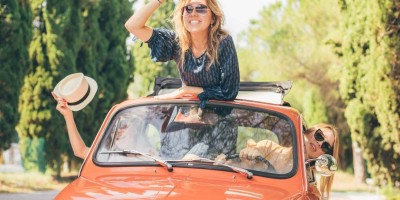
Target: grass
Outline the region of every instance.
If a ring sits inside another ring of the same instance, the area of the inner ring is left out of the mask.
[[[37,191],[48,190],[59,190],[63,188],[70,182],[73,180],[74,176],[66,175],[62,176],[61,180],[57,180],[51,176],[38,173],[0,173],[0,193],[24,193]]]

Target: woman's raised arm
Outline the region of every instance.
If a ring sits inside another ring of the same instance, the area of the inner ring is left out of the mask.
[[[63,115],[66,122],[67,130],[70,142],[75,156],[84,159],[89,151],[89,149],[85,144],[76,126],[73,115],[72,111],[66,105],[67,102],[63,99],[52,93],[53,96],[57,102],[57,106],[56,109]]]
[[[127,30],[141,40],[145,42],[149,40],[152,35],[153,30],[151,27],[147,26],[146,27],[146,23],[150,17],[154,12],[165,0],[151,0],[145,5],[139,9],[126,21],[125,26]]]

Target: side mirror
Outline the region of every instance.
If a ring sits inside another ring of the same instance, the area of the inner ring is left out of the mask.
[[[324,154],[320,156],[317,158],[315,165],[317,173],[318,172],[323,176],[330,176],[334,174],[337,169],[337,163],[336,159],[332,156],[327,154]]]
[[[315,161],[315,165],[316,171],[322,175],[323,176],[330,176],[334,174],[337,169],[337,163],[336,159],[332,156],[327,154],[323,154],[316,159],[310,159],[306,161],[308,162]]]

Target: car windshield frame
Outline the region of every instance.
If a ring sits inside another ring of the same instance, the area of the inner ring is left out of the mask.
[[[159,164],[153,160],[146,160],[131,162],[117,162],[119,161],[111,162],[105,162],[98,159],[98,155],[105,151],[102,147],[102,144],[110,134],[106,134],[112,130],[117,117],[120,117],[120,114],[129,109],[144,106],[163,106],[161,105],[169,106],[187,106],[198,105],[199,101],[180,101],[168,100],[170,101],[156,102],[148,102],[131,105],[124,107],[113,113],[109,118],[105,125],[105,127],[95,147],[92,159],[95,165],[102,167],[132,167],[155,166],[159,166]],[[278,117],[286,121],[290,127],[290,131],[292,146],[291,145],[292,151],[293,163],[292,169],[286,173],[274,173],[266,172],[244,168],[254,174],[254,176],[259,176],[282,179],[289,178],[295,175],[298,169],[298,140],[294,123],[287,115],[282,112],[264,108],[240,104],[235,104],[227,102],[208,101],[207,103],[207,107],[219,106],[226,107],[230,107],[233,109],[241,109],[251,111],[264,113]],[[187,164],[182,160],[168,159],[161,159],[170,163],[175,167],[192,168],[228,171],[233,171],[232,169],[219,165],[212,165],[205,163]],[[123,149],[127,151],[131,149]],[[189,159],[187,163],[191,162]]]

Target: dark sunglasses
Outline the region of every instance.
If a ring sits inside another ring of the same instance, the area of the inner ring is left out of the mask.
[[[322,151],[325,153],[330,154],[332,155],[332,151],[333,149],[331,145],[327,142],[326,142],[324,137],[323,136],[323,132],[319,129],[317,129],[314,134],[314,138],[318,141],[323,141],[323,142],[321,146]]]
[[[191,6],[193,5],[188,5],[183,7],[184,11],[186,11],[187,14],[191,14],[194,10],[199,14],[205,15],[208,11],[208,7],[206,5],[200,4],[199,5]]]

